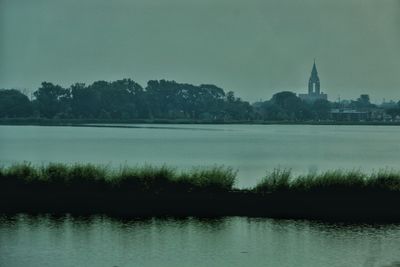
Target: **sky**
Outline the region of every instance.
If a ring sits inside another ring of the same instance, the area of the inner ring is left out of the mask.
[[[214,84],[228,90],[248,101],[266,100],[279,91],[288,90],[298,93],[305,93],[312,66],[315,57],[321,83],[321,90],[328,94],[329,100],[356,98],[361,94],[369,94],[373,102],[381,102],[382,98],[400,100],[400,0],[240,0],[81,0],[0,0],[0,88],[13,88],[34,91],[43,80],[66,86],[78,82],[91,83],[97,80],[112,80],[131,78],[144,86],[149,79],[164,79],[195,84]]]

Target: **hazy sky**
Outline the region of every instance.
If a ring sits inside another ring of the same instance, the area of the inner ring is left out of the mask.
[[[42,81],[49,81],[67,86],[75,82],[91,83],[95,80],[113,80],[126,77],[134,79],[144,86],[149,79],[168,79],[196,84],[213,83],[250,101],[269,99],[274,92],[282,90],[291,90],[297,93],[305,92],[314,57],[316,58],[322,90],[328,94],[330,100],[336,100],[339,94],[342,98],[354,98],[363,93],[371,94],[371,100],[380,101],[384,98],[400,100],[400,0],[295,0],[291,1],[241,0],[69,0],[0,0],[0,88],[19,88],[36,89]]]

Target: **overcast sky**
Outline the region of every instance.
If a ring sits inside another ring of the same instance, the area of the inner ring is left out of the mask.
[[[305,92],[313,61],[316,57],[322,90],[328,94],[330,100],[336,100],[339,95],[343,98],[355,98],[362,93],[370,94],[372,100],[400,99],[400,0],[295,0],[291,1],[277,0],[198,0],[5,0],[0,0],[0,88],[36,89],[43,80],[67,86],[75,82],[91,83],[96,80],[113,80],[130,77],[144,86],[149,79],[166,79],[196,84],[211,83],[235,92],[239,96],[250,101],[269,99],[276,91],[289,90],[299,93]]]

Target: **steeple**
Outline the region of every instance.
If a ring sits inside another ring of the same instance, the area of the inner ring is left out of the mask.
[[[320,93],[320,81],[318,75],[318,73],[315,62],[315,58],[314,60],[314,63],[312,69],[311,74],[308,85],[308,92],[311,96],[311,94],[315,94],[319,95]]]

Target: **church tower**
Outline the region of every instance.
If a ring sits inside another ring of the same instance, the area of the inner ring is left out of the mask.
[[[328,97],[326,93],[322,93],[320,89],[320,80],[318,76],[318,73],[315,62],[315,58],[308,84],[308,93],[306,94],[299,94],[299,97],[304,101],[311,103],[317,100],[327,100],[327,96]]]
[[[312,67],[311,75],[309,79],[308,87],[308,91],[309,95],[313,95],[314,94],[319,95],[320,93],[320,81],[318,75],[317,69],[316,66],[315,61],[314,59],[313,69]]]

